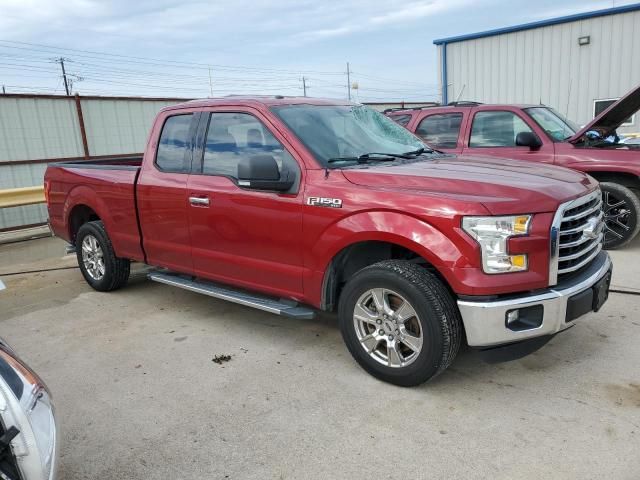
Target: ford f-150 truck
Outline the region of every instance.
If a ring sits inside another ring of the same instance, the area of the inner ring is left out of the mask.
[[[603,194],[605,221],[605,248],[619,248],[631,241],[640,232],[640,145],[620,141],[616,129],[630,118],[640,107],[640,86],[611,106],[582,128],[578,127],[551,108],[541,105],[493,105],[470,102],[460,102],[445,106],[386,110],[389,116],[425,140],[428,145],[443,152],[471,155],[488,155],[494,158],[508,158],[555,164],[586,172],[600,181]]]
[[[417,385],[449,367],[464,337],[471,346],[509,356],[533,351],[588,312],[597,311],[607,298],[612,264],[602,245],[603,216],[598,182],[588,175],[565,168],[528,162],[458,156],[431,151],[421,140],[385,116],[366,107],[338,101],[277,96],[194,101],[165,108],[157,115],[143,157],[50,165],[45,174],[45,188],[52,231],[74,245],[83,277],[97,291],[115,290],[127,283],[131,260],[154,266],[149,279],[279,314],[302,319],[311,318],[317,310],[336,311],[345,344],[362,367],[376,377],[402,386]]]

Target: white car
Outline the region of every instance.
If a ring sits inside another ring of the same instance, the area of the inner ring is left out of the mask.
[[[56,478],[57,457],[59,447],[56,422],[50,393],[47,387],[37,374],[26,365],[0,337],[0,480],[52,480]]]

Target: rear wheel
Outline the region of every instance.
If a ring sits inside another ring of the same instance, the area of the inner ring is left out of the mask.
[[[450,365],[458,351],[461,339],[461,321],[457,307],[451,295],[436,276],[414,263],[393,260],[384,261],[362,269],[351,278],[341,294],[339,308],[339,319],[341,331],[348,348],[355,359],[364,369],[377,378],[400,386],[412,386],[420,384],[442,372]]]
[[[104,227],[102,221],[92,221],[81,226],[76,237],[76,251],[79,267],[87,283],[97,291],[111,291],[122,287],[127,283],[130,272],[130,260],[116,257],[113,247]]]
[[[640,201],[637,195],[630,189],[622,185],[611,182],[603,182],[600,184],[602,192],[604,217],[605,221],[604,238],[604,247],[608,249],[613,249],[621,247],[627,244],[637,235],[640,228],[639,216],[640,214]]]

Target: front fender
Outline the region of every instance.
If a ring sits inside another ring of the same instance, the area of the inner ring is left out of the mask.
[[[372,241],[386,242],[406,248],[423,258],[437,269],[450,285],[457,283],[453,273],[454,268],[463,268],[471,266],[461,248],[438,228],[416,217],[403,213],[388,211],[370,211],[357,213],[341,219],[331,225],[316,238],[308,250],[310,253],[307,257],[307,272],[309,276],[305,281],[305,289],[312,304],[317,306],[321,305],[324,277],[336,255],[345,248],[361,242]],[[469,242],[461,241],[459,245],[472,250],[476,247]],[[450,218],[446,222],[453,222]]]
[[[373,211],[358,213],[342,219],[328,227],[314,244],[310,258],[316,260],[312,268],[324,271],[336,254],[346,247],[359,242],[370,241],[380,241],[396,244],[414,252],[436,267],[444,267],[451,268],[455,266],[463,267],[459,263],[464,260],[464,256],[456,244],[442,232],[427,222],[407,214],[389,211]]]

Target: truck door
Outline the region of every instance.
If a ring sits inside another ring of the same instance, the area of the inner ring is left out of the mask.
[[[468,141],[464,145],[464,154],[485,155],[514,159],[535,161],[547,163],[554,163],[554,150],[553,142],[547,142],[540,132],[535,130],[519,115],[514,111],[498,109],[494,110],[477,110],[473,113],[466,137]],[[521,131],[535,134],[542,144],[539,148],[531,148],[527,146],[518,146],[515,139]]]
[[[195,275],[251,289],[255,288],[284,296],[296,296],[302,292],[302,209],[303,197],[300,185],[302,171],[297,160],[287,150],[285,139],[269,125],[268,120],[251,109],[236,108],[232,111],[217,110],[203,113],[198,135],[198,147],[194,152],[194,171],[188,182],[189,209],[188,214]],[[280,167],[284,165],[298,175],[297,185],[294,192],[284,193],[250,189],[239,186],[237,178],[237,166],[241,158],[256,155],[271,155]]]
[[[149,142],[136,190],[140,224],[148,264],[165,267],[181,273],[191,273],[193,268],[188,223],[187,182],[191,168],[191,139],[197,127],[198,114],[181,111],[178,115],[170,112],[161,113],[155,127],[161,131],[152,133],[151,138],[160,138],[156,143]]]

